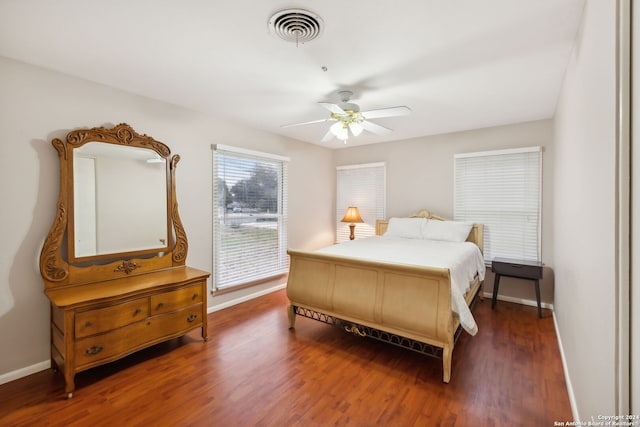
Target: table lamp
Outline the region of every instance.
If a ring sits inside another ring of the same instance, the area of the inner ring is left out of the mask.
[[[349,235],[350,240],[355,240],[355,223],[362,223],[364,222],[360,215],[357,207],[353,206],[349,206],[344,216],[341,221],[342,222],[351,223],[349,224],[350,232],[350,237]]]

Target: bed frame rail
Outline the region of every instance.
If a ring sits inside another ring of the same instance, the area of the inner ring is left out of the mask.
[[[419,353],[431,357],[442,360],[444,350],[440,347],[368,326],[346,320],[307,308],[294,305],[290,305],[289,308],[292,316],[296,315],[331,325],[360,337],[367,337]],[[474,307],[476,302],[481,296],[482,287],[479,287],[475,294],[471,299],[470,308]],[[463,329],[459,324],[454,335],[454,344],[456,343]]]

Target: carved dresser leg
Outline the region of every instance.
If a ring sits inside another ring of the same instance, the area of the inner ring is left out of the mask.
[[[72,370],[67,368],[64,373],[65,379],[65,391],[67,394],[67,398],[70,399],[72,398],[74,390],[75,390],[75,383],[74,379],[75,375]]]

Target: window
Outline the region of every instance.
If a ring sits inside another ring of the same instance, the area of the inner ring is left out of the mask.
[[[488,262],[497,257],[503,257],[539,261],[541,257],[540,251],[541,209],[541,179],[542,157],[540,146],[527,148],[463,154],[455,155],[454,160],[455,165],[454,216],[456,220],[469,221],[484,224],[484,257]]]
[[[337,242],[348,240],[350,232],[349,224],[340,222],[349,206],[357,206],[361,216],[365,223],[356,224],[355,232],[356,238],[374,236],[376,219],[385,219],[385,163],[377,163],[363,164],[337,167],[336,238]]]
[[[213,175],[214,185],[213,205],[214,233],[213,270],[214,288],[218,290],[265,281],[287,272],[288,268],[287,245],[287,158],[221,145],[213,145]]]

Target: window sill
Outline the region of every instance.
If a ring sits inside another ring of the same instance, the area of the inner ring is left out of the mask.
[[[270,282],[279,280],[288,276],[288,273],[284,273],[268,277],[261,279],[241,284],[223,288],[219,289],[214,289],[210,292],[212,296],[217,296],[222,295],[249,288]]]

